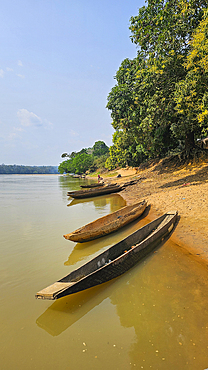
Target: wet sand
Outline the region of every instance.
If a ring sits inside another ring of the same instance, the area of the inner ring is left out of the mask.
[[[102,175],[105,182],[115,182],[122,184],[132,179],[138,179],[137,185],[129,186],[119,193],[126,201],[127,205],[132,204],[140,200],[146,199],[151,208],[147,217],[151,220],[161,215],[165,212],[174,210],[178,210],[179,217],[179,221],[171,237],[172,241],[182,248],[183,248],[185,253],[190,253],[200,262],[208,264],[208,161],[204,161],[195,165],[190,165],[176,169],[170,168],[167,166],[162,165],[162,160],[156,164],[154,164],[145,169],[137,168],[120,169],[116,171],[122,176],[119,178]]]

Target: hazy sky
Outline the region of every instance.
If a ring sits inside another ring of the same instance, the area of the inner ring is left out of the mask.
[[[112,142],[113,129],[111,125],[110,112],[106,109],[107,95],[115,84],[114,76],[122,61],[126,58],[134,58],[136,54],[136,46],[130,41],[129,18],[138,14],[138,9],[144,5],[144,0],[11,0],[1,1],[0,24],[0,90],[1,94],[0,105],[0,164],[47,165],[58,165],[61,161],[61,153],[66,152],[78,151],[83,148],[92,147],[95,141],[102,140],[109,146]]]

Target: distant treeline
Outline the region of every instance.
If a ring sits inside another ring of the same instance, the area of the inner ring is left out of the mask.
[[[7,165],[4,164],[0,165],[0,174],[57,174],[58,172],[58,167],[56,166],[34,166],[14,165]]]
[[[58,170],[60,174],[67,173],[82,174],[88,172],[93,172],[99,169],[105,169],[105,163],[109,155],[109,149],[107,145],[102,141],[96,141],[92,148],[84,148],[79,151],[80,152],[64,153],[60,156],[66,159],[59,164]]]

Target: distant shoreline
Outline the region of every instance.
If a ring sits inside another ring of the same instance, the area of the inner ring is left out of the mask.
[[[13,164],[15,165],[9,165],[1,164],[0,167],[0,175],[3,174],[10,174],[8,175],[15,174],[58,174],[58,166],[44,166],[46,165],[38,166],[33,166],[19,165]]]
[[[46,176],[53,175],[63,176],[59,173],[0,173],[0,177],[2,175],[12,175],[17,176],[22,175],[35,176],[39,175],[37,176],[43,175],[45,176],[48,175]]]

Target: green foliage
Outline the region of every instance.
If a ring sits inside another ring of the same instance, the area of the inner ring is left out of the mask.
[[[75,173],[75,169],[76,170],[73,164],[73,159],[71,159],[61,162],[59,166],[58,167],[58,171],[60,174],[67,173]]]
[[[67,153],[63,153],[61,156],[61,158],[64,158],[69,157],[69,154]]]
[[[142,144],[135,145],[138,143],[131,136],[127,131],[120,130],[115,132],[113,136],[113,145],[109,147],[110,154],[106,162],[105,167],[111,170],[117,167],[134,166],[140,163],[147,158],[147,153],[145,149]]]
[[[0,165],[0,174],[56,174],[58,173],[58,169],[57,166],[34,166],[14,165],[7,165],[4,164]]]
[[[124,167],[126,164],[126,150],[124,141],[122,138],[123,133],[118,131],[117,130],[113,136],[113,141],[114,145],[109,148],[110,155],[106,162],[106,168],[110,169],[110,170],[118,166]]]
[[[177,112],[181,115],[183,124],[182,131],[186,130],[184,126],[189,126],[190,128],[198,137],[203,136],[208,134],[208,95],[207,91],[208,81],[208,11],[206,11],[202,20],[193,35],[193,37],[190,43],[190,51],[185,66],[187,70],[186,78],[177,85],[177,89],[175,93],[176,108]]]
[[[90,166],[89,171],[92,172],[96,171],[98,169],[104,170],[106,168],[105,165],[106,161],[109,156],[109,153],[108,154],[97,157],[93,156],[93,164]],[[109,152],[109,150],[107,151]]]
[[[207,67],[207,38],[198,33],[194,36],[198,42],[190,42],[192,36],[202,20],[204,11],[207,5],[206,0],[149,0],[146,5],[139,9],[138,15],[130,19],[131,40],[140,48],[134,60],[125,59],[122,63],[115,76],[116,84],[108,95],[107,109],[111,110],[112,124],[116,132],[110,152],[110,156],[106,164],[108,168],[126,163],[136,165],[149,158],[164,156],[176,148],[181,140],[186,144],[189,137],[189,144],[194,145],[194,136],[205,130],[208,114],[207,106],[208,96],[205,90],[207,85],[204,72]],[[199,79],[196,75],[196,55],[199,55],[198,62],[202,71]],[[203,23],[204,30],[203,35],[207,34],[205,23]],[[197,124],[197,119],[202,125]],[[195,47],[195,54],[192,52]]]
[[[93,160],[92,156],[83,152],[83,153],[76,155],[76,156],[73,160],[73,164],[75,168],[75,172],[76,174],[80,174],[84,173],[89,169],[93,162]]]
[[[93,156],[98,157],[102,156],[108,153],[109,153],[109,149],[107,145],[102,141],[97,141],[93,146]]]
[[[61,163],[58,168],[59,173],[63,174],[64,173],[70,173],[81,174],[85,172],[89,169],[93,162],[93,158],[92,155],[90,155],[82,151],[78,153],[77,153],[75,157],[72,158]]]
[[[73,152],[70,154],[65,153],[64,157],[70,158],[62,162],[61,162],[58,168],[59,173],[63,174],[64,173],[69,173],[82,174],[87,171],[95,171],[99,168],[104,168],[106,160],[109,154],[109,149],[103,141],[99,141],[94,144],[93,148],[87,148],[89,149],[84,148],[77,152]],[[63,159],[63,155],[61,156]]]

